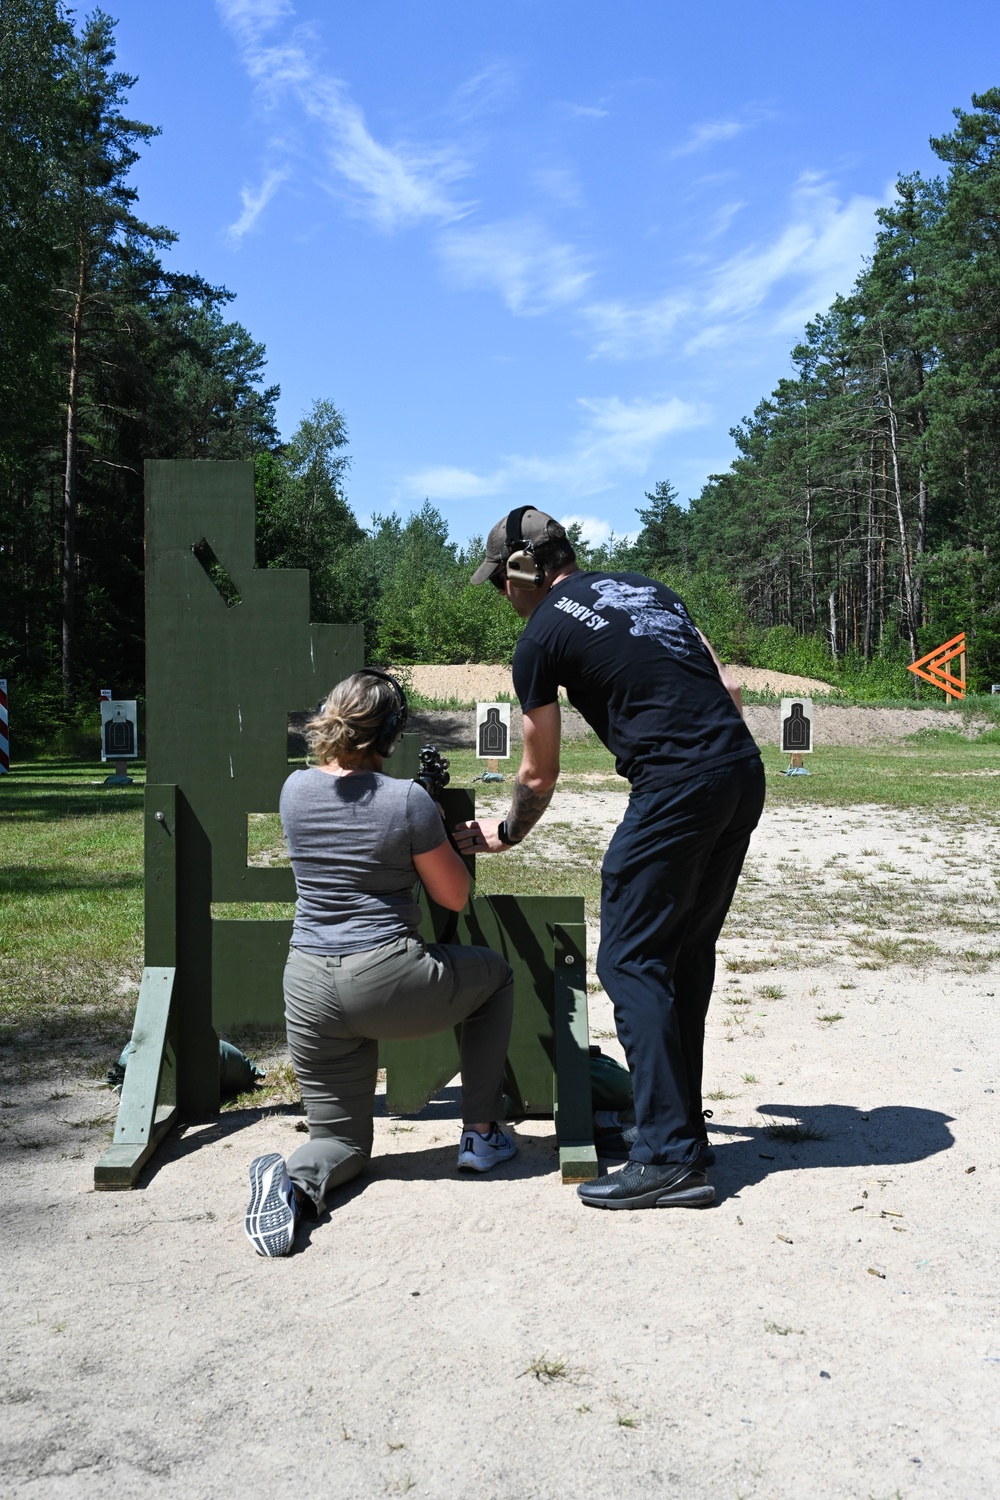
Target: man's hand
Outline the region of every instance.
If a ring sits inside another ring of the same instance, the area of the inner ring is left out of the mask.
[[[482,819],[455,824],[454,834],[455,842],[460,853],[467,856],[503,851],[512,846],[502,843],[497,834],[500,820]]]

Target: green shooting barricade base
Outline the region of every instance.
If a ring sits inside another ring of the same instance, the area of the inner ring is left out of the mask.
[[[365,664],[362,628],[310,623],[308,572],[255,568],[253,465],[247,462],[157,461],[146,465],[147,783],[145,797],[145,967],[113,1144],[94,1168],[96,1188],[130,1188],[162,1137],[178,1118],[210,1115],[219,1111],[219,1032],[251,1023],[277,1026],[283,1022],[282,973],[291,933],[291,921],[220,915],[220,908],[294,901],[292,870],[248,865],[248,814],[275,812],[288,771],[288,715],[313,708],[336,682]],[[582,897],[474,896],[459,920],[458,941],[490,945],[505,955],[515,972],[515,1010],[505,1085],[520,1114],[555,1118],[564,1182],[596,1177],[589,1070],[584,905]],[[447,1032],[421,1041],[380,1045],[380,1060],[387,1073],[387,1107],[393,1113],[417,1113],[458,1070],[457,1038]],[[412,777],[418,769],[418,737],[408,734],[385,769],[395,776]],[[447,789],[440,798],[449,823],[474,816],[474,794]],[[428,941],[441,933],[448,914],[430,905],[425,910],[423,932]]]

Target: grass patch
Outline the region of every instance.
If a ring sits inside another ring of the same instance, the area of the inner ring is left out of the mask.
[[[833,1013],[822,1014],[817,1017],[818,1021],[825,1024],[831,1025],[845,1018],[843,1013],[837,1012]]]
[[[729,972],[751,974],[775,967],[773,957],[757,959],[740,956],[726,958],[726,968]]]
[[[142,962],[142,787],[104,789],[101,766],[77,762],[39,762],[17,767],[0,785],[0,813],[5,865],[0,874],[0,1045],[48,1047],[55,1042],[94,1042],[119,1048],[130,1033]],[[144,768],[133,765],[131,773],[141,784]]]
[[[538,1380],[544,1383],[552,1383],[559,1380],[572,1378],[577,1372],[572,1371],[565,1359],[553,1358],[543,1354],[531,1360],[521,1375],[531,1375]]]
[[[767,984],[769,985],[758,986],[755,993],[761,998],[766,999],[779,1000],[784,998],[786,992],[782,986],[775,984]]]
[[[912,939],[863,935],[850,939],[850,950],[863,960],[859,967],[877,969],[895,965],[922,967],[930,960],[941,956],[942,951],[938,944],[926,939]]]
[[[798,1144],[810,1141],[822,1141],[828,1138],[827,1132],[812,1126],[798,1123],[788,1123],[769,1120],[763,1131],[769,1140],[789,1144]]]

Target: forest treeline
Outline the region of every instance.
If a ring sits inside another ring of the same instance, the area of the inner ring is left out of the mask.
[[[346,500],[348,426],[332,400],[316,400],[287,442],[278,433],[264,347],[229,313],[233,293],[173,264],[174,233],[142,218],[129,174],[157,129],[128,115],[129,77],[115,67],[114,22],[99,10],[77,22],[58,0],[0,0],[0,674],[10,679],[21,751],[92,714],[99,686],[141,696],[144,672],[142,490],[145,458],[251,458],[256,469],[258,565],[309,567],[315,619],[364,622],[371,661],[509,660],[521,625],[492,589],[467,585],[482,542],[454,543],[434,506],[359,523]],[[644,498],[636,537],[580,550],[583,564],[651,572],[676,586],[720,651],[733,660],[799,671],[892,696],[913,692],[904,663],[961,628],[969,631],[974,684],[1000,677],[1000,587],[996,535],[1000,513],[1000,154],[1000,91],[989,91],[933,147],[948,170],[941,179],[902,178],[894,205],[880,213],[873,253],[853,291],[808,327],[792,354],[792,373],[734,432],[739,457],[685,508],[667,480]]]
[[[931,180],[915,174],[899,179],[893,204],[879,211],[872,253],[852,291],[810,324],[791,354],[792,372],[733,432],[739,454],[726,474],[714,477],[686,511],[664,510],[664,560],[677,567],[712,571],[734,586],[745,622],[755,633],[776,628],[805,667],[811,658],[843,678],[898,684],[897,662],[911,661],[963,629],[969,634],[972,683],[982,690],[1000,674],[1000,88],[972,97],[972,112],[955,110],[955,130],[930,142],[945,171]]]

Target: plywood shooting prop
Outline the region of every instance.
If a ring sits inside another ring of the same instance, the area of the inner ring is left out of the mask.
[[[364,665],[362,627],[310,623],[308,572],[255,567],[253,464],[243,462],[157,461],[146,465],[146,623],[145,964],[114,1140],[94,1170],[96,1188],[129,1188],[167,1129],[182,1116],[205,1116],[219,1110],[219,1032],[253,1023],[278,1026],[283,1022],[282,974],[291,932],[290,919],[252,919],[245,903],[284,903],[295,899],[291,869],[248,865],[248,814],[276,811],[280,789],[289,772],[289,720],[314,707],[336,682]],[[505,1086],[520,1114],[555,1118],[564,1181],[595,1177],[588,1043],[584,905],[582,897],[475,896],[458,920],[458,941],[490,945],[506,956],[515,972],[515,1013]],[[417,1113],[458,1071],[458,1038],[451,1032],[421,1041],[380,1045],[390,1112]],[[418,739],[407,735],[385,769],[398,777],[418,774]],[[449,823],[474,817],[474,796],[448,788],[440,798]],[[449,914],[431,905],[425,909],[423,932],[429,941],[441,932]]]
[[[939,688],[952,700],[963,700],[966,692],[966,632],[962,632],[908,666],[907,671]],[[947,665],[958,658],[959,677],[946,670]]]

